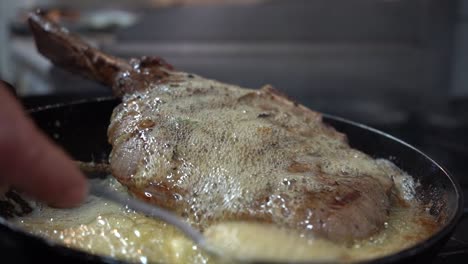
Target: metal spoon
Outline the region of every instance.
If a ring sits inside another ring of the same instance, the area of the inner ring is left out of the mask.
[[[195,229],[175,214],[167,210],[155,205],[149,204],[132,197],[128,194],[116,191],[105,184],[101,182],[89,180],[89,192],[90,194],[127,207],[127,208],[170,224],[178,229],[197,245],[206,252],[215,257],[226,259],[227,257],[208,243],[202,233]],[[103,179],[112,177],[110,168],[108,164],[100,163],[75,161],[82,172],[90,179]]]
[[[223,263],[235,263],[236,261],[211,245],[203,235],[203,234],[184,221],[178,216],[171,212],[160,207],[143,202],[128,195],[116,191],[102,183],[96,182],[90,182],[89,187],[89,193],[95,196],[100,197],[112,202],[123,205],[134,211],[139,212],[167,223],[177,228],[205,252],[216,258],[219,261]]]

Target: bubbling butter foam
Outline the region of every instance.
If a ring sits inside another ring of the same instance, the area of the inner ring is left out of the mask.
[[[134,212],[122,206],[113,204],[97,197],[90,197],[86,203],[79,207],[71,209],[57,209],[38,204],[33,214],[12,220],[15,224],[29,232],[65,246],[94,254],[109,256],[122,260],[138,263],[164,263],[179,264],[186,263],[205,264],[218,263],[171,226],[159,221]],[[211,245],[225,253],[238,259],[250,260],[255,259],[285,261],[353,262],[370,259],[394,253],[421,241],[434,232],[436,225],[434,219],[417,206],[393,207],[383,230],[370,238],[345,245],[310,236],[305,236],[294,230],[283,229],[272,225],[249,222],[228,222],[216,224],[206,229],[204,233]],[[106,179],[110,186],[122,191],[122,186],[113,179]]]

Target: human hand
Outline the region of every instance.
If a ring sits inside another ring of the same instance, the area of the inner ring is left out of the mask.
[[[0,80],[0,186],[13,186],[31,196],[56,207],[69,207],[78,205],[86,196],[87,188],[87,181],[78,168],[67,155],[38,129],[22,108],[15,98],[7,89],[7,85]]]

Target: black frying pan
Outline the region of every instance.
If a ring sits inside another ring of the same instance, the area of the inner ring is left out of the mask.
[[[347,135],[351,146],[364,152],[374,157],[388,158],[399,167],[413,176],[421,183],[417,190],[418,197],[426,204],[430,211],[440,222],[443,228],[427,240],[398,253],[371,261],[371,263],[402,263],[429,262],[451,235],[462,214],[463,207],[461,190],[455,179],[433,160],[415,148],[389,135],[366,126],[336,117],[325,115],[324,121]],[[111,147],[107,142],[107,129],[113,108],[120,102],[116,99],[108,98],[102,98],[68,104],[47,106],[30,112],[37,124],[52,138],[69,152],[75,159],[83,161],[106,161]],[[16,258],[16,262],[60,261],[67,263],[115,263],[119,262],[109,258],[91,255],[80,251],[69,249],[30,235],[14,228],[5,221],[0,221],[0,250],[2,250],[2,259],[9,255]]]

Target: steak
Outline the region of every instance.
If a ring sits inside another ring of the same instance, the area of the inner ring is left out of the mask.
[[[401,177],[401,172],[350,147],[345,136],[323,122],[321,114],[311,110],[287,97],[269,85],[257,90],[243,88],[175,70],[160,58],[148,57],[126,61],[99,51],[51,21],[45,15],[37,13],[30,16],[29,21],[39,51],[58,66],[109,86],[122,101],[113,111],[107,137],[112,147],[110,162],[113,176],[139,198],[174,211],[202,230],[215,223],[226,221],[254,221],[272,224],[340,242],[347,242],[368,237],[382,229],[392,206],[395,189],[394,177]]]

